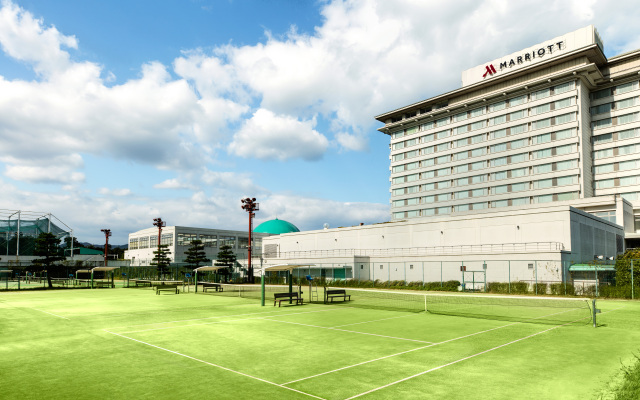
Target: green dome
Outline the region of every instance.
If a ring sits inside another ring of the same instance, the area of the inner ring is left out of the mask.
[[[262,233],[275,234],[279,234],[295,232],[300,232],[300,230],[294,225],[289,222],[282,220],[276,219],[263,222],[254,229],[254,232]]]

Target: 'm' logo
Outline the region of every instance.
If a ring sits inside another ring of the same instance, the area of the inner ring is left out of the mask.
[[[484,78],[488,75],[486,74],[492,75],[497,72],[495,68],[492,64],[486,66],[486,71],[483,75],[483,79]]]

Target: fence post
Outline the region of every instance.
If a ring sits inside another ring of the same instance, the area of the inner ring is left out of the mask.
[[[631,299],[634,299],[634,274],[633,261],[632,259],[630,263],[631,265]]]
[[[406,277],[407,273],[406,272],[406,262],[407,261],[403,262],[404,274],[404,286],[407,286],[407,282]]]
[[[389,286],[391,281],[390,278],[390,262],[386,263],[389,265],[387,265],[388,269],[388,280]]]
[[[510,270],[510,260],[508,260],[508,289],[509,295],[511,292],[511,287]]]
[[[535,292],[536,296],[538,294],[537,291],[537,261],[534,261],[535,273]]]
[[[423,286],[424,288],[425,281],[424,266],[424,261],[422,261],[422,280]]]
[[[441,287],[443,287],[443,261],[441,261]]]

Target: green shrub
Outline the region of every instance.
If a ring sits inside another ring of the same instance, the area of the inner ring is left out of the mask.
[[[509,293],[509,283],[497,282],[491,282],[487,284],[488,286],[488,292],[493,293]]]
[[[547,294],[548,284],[546,283],[536,283],[535,286],[535,293],[538,295],[543,295]]]
[[[516,294],[525,294],[529,293],[529,283],[527,282],[517,281],[511,283],[511,293]]]

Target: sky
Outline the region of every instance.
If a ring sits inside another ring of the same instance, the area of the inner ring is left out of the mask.
[[[59,0],[0,0],[0,209],[50,213],[66,225],[81,242],[104,243],[103,229],[112,229],[111,244],[127,244],[128,233],[151,227],[158,216],[170,225],[239,230],[248,229],[248,215],[241,207],[241,198],[255,197],[260,205],[253,225],[278,217],[307,230],[389,221],[389,137],[376,130],[382,126],[374,116],[460,87],[461,71],[593,23],[603,39],[607,58],[640,48],[640,10],[635,1],[378,0],[347,1],[261,0]]]

